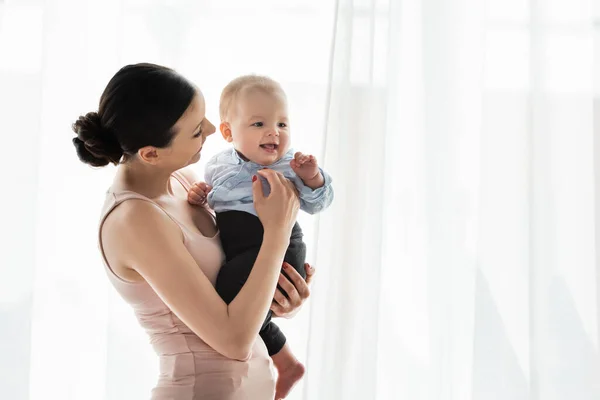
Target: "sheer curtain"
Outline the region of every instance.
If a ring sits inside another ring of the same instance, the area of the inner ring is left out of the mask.
[[[400,0],[259,1],[9,0],[0,3],[0,124],[5,152],[1,158],[3,222],[0,227],[0,399],[145,399],[156,379],[156,359],[131,313],[107,283],[96,248],[98,210],[114,169],[92,170],[75,160],[69,125],[79,114],[93,109],[109,77],[125,63],[148,61],[172,66],[200,85],[207,99],[209,118],[216,122],[219,91],[227,81],[242,73],[265,73],[282,82],[290,98],[294,147],[316,154],[335,179],[336,199],[331,209],[318,217],[300,216],[309,246],[309,260],[319,268],[310,302],[294,320],[280,322],[298,356],[307,366],[307,375],[289,399],[564,400],[600,399],[598,257],[596,193],[600,180],[595,134],[600,76],[596,69],[598,3],[587,0]],[[203,161],[226,145],[215,134],[203,151]]]
[[[589,400],[600,398],[600,375],[598,347],[598,253],[596,198],[599,186],[598,105],[598,3],[584,0],[520,1],[443,0],[338,1],[331,74],[324,164],[336,179],[336,207],[320,219],[318,261],[322,267],[313,292],[305,399],[331,399]]]

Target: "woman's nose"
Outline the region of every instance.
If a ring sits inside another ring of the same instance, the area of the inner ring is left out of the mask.
[[[209,124],[208,131],[208,135],[210,135],[216,132],[216,128],[211,122],[207,120],[208,124]]]

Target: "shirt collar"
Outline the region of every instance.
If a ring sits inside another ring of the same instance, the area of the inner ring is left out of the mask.
[[[232,147],[231,149],[231,153],[233,158],[236,162],[238,165],[243,163],[246,162],[246,161],[242,159],[236,149]]]

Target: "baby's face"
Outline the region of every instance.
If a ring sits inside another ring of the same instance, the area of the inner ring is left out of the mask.
[[[254,90],[243,94],[238,98],[237,106],[229,123],[230,133],[230,140],[223,131],[224,138],[233,143],[236,150],[249,160],[261,165],[267,166],[281,159],[289,149],[290,135],[287,107],[287,103],[283,97],[277,94],[266,93],[260,90]]]

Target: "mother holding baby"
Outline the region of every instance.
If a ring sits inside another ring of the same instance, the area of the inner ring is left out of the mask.
[[[298,377],[298,363],[278,367],[278,378],[276,383],[270,357],[258,333],[269,309],[278,317],[292,317],[309,295],[308,285],[315,270],[306,264],[306,281],[292,268],[286,268],[288,279],[280,273],[300,203],[294,185],[279,173],[269,169],[257,171],[270,184],[270,194],[265,197],[259,178],[252,184],[254,207],[264,229],[262,244],[247,280],[235,298],[228,305],[213,288],[224,258],[213,212],[206,207],[190,205],[187,195],[196,179],[185,167],[198,162],[205,139],[215,132],[215,127],[206,117],[204,98],[201,91],[178,73],[168,68],[151,64],[126,65],[113,76],[101,96],[98,111],[81,116],[73,126],[76,136],[73,141],[80,160],[95,167],[116,164],[117,168],[113,182],[106,195],[99,231],[99,244],[109,280],[124,300],[131,305],[140,324],[146,331],[159,358],[160,374],[151,399],[271,400],[285,397]]]

